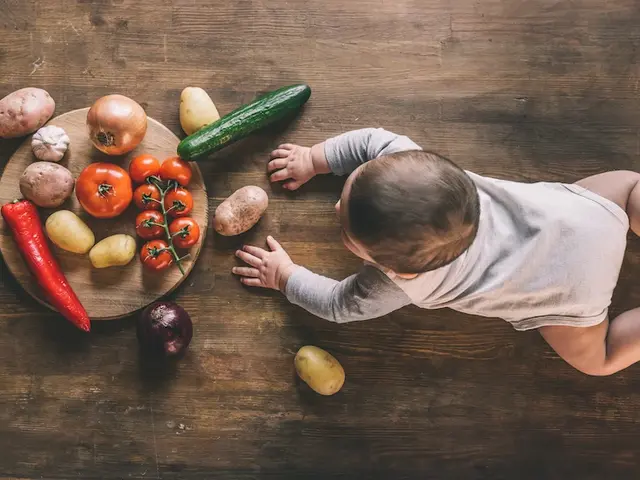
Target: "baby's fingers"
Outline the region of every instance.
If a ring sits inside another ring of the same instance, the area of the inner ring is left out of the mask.
[[[260,267],[262,263],[262,261],[258,258],[251,254],[243,251],[242,250],[238,250],[237,252],[236,250],[236,256],[249,265],[253,266],[254,267]]]
[[[272,157],[270,158],[285,158],[289,156],[291,152],[292,151],[281,148],[279,148],[271,152],[270,156]]]
[[[285,180],[291,177],[291,175],[288,169],[284,168],[284,169],[278,171],[274,173],[270,176],[270,181],[272,182],[276,182]]]
[[[267,243],[269,247],[270,247],[272,251],[276,251],[277,250],[282,249],[282,247],[272,236],[268,236],[267,239]]]
[[[239,280],[245,285],[255,287],[261,287],[265,288],[265,286],[259,278],[253,278],[243,277]]]
[[[267,251],[261,248],[248,245],[245,245],[243,248],[244,251],[260,259],[263,259],[266,253],[269,253]]]
[[[285,143],[278,146],[278,149],[291,150],[295,149],[297,146],[297,145],[289,143]]]
[[[284,168],[288,165],[289,161],[287,158],[277,158],[277,159],[270,161],[267,166],[268,171],[270,172]]]
[[[259,270],[255,268],[245,267],[236,267],[232,268],[232,273],[244,277],[252,277],[256,278],[260,276]]]

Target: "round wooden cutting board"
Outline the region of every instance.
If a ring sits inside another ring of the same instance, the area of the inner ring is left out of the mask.
[[[69,253],[50,245],[67,278],[92,320],[107,320],[120,318],[137,311],[174,290],[188,275],[198,257],[207,232],[208,216],[208,198],[202,175],[197,165],[192,162],[193,176],[188,189],[193,194],[194,206],[191,215],[200,226],[201,236],[199,242],[189,251],[191,258],[183,262],[185,276],[174,265],[162,272],[152,272],[144,268],[139,258],[139,251],[144,242],[135,235],[135,218],[138,212],[133,202],[123,214],[113,219],[95,219],[84,212],[74,194],[60,208],[51,210],[39,209],[43,225],[48,216],[56,210],[65,209],[75,212],[94,232],[97,242],[113,234],[124,233],[136,237],[138,244],[138,254],[127,266],[93,269],[88,256]],[[70,137],[70,148],[60,164],[68,168],[76,179],[88,164],[99,161],[113,163],[127,169],[131,159],[142,153],[148,153],[162,160],[175,155],[179,140],[168,128],[148,117],[148,127],[145,138],[135,150],[124,156],[107,156],[92,146],[87,133],[86,120],[88,108],[68,112],[53,119],[48,123],[64,128]],[[25,264],[14,242],[8,227],[0,215],[0,250],[8,268],[25,290],[40,302],[50,307],[44,299],[43,293]],[[26,167],[36,160],[31,149],[30,135],[9,160],[0,179],[0,205],[22,197],[19,187],[19,179]]]

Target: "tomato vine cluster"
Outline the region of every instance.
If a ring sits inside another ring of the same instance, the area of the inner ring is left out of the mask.
[[[153,270],[164,270],[174,263],[184,273],[181,263],[188,255],[180,257],[177,250],[186,250],[196,244],[200,237],[200,230],[196,220],[189,216],[193,208],[193,199],[191,194],[186,188],[191,181],[192,171],[189,163],[175,157],[167,159],[161,164],[157,158],[147,154],[134,157],[129,166],[129,174],[133,182],[138,185],[133,194],[134,202],[141,211],[136,218],[136,231],[138,236],[147,241],[143,246],[140,253],[140,259],[145,266]]]

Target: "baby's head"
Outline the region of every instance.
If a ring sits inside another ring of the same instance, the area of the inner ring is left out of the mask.
[[[408,276],[437,269],[453,261],[468,249],[476,235],[480,213],[480,201],[475,185],[468,175],[454,163],[436,154],[416,150],[401,152],[377,158],[363,165],[353,172],[345,184],[340,201],[336,206],[342,223],[343,237],[346,247],[359,257],[374,262],[399,274]]]

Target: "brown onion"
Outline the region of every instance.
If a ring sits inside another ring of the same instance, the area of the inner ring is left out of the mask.
[[[90,109],[87,116],[87,124],[91,141],[97,149],[108,155],[121,155],[131,151],[138,146],[144,137],[147,129],[147,117],[143,108],[136,101],[124,96],[115,94],[105,96],[97,100]]]

